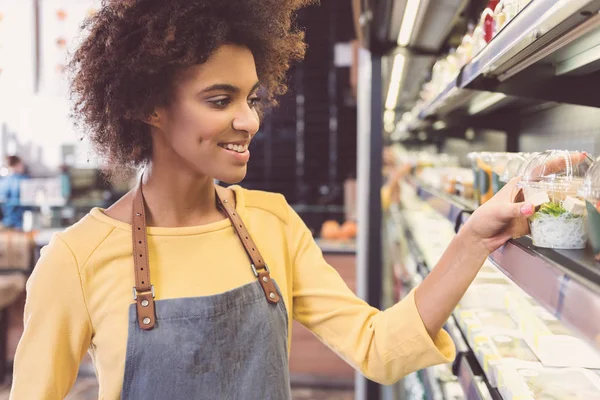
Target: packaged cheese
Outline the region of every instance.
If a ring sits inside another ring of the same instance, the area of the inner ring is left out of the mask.
[[[549,368],[540,366],[536,366],[512,368],[506,366],[502,370],[502,383],[499,388],[501,394],[504,400],[600,400],[600,378],[591,371],[579,368]]]
[[[536,363],[538,359],[521,336],[519,332],[501,331],[483,331],[474,337],[474,345],[472,345],[476,356],[480,363],[492,387],[497,387],[499,382],[499,368],[508,365],[523,365],[523,363]]]

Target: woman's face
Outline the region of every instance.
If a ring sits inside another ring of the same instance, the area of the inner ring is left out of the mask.
[[[153,163],[168,163],[173,167],[189,169],[194,173],[229,183],[238,183],[245,177],[250,154],[247,147],[259,128],[259,118],[256,107],[259,100],[257,93],[259,85],[253,54],[246,47],[231,45],[222,45],[206,63],[192,67],[175,82],[173,99],[169,106],[156,108],[156,115],[150,118],[153,135]]]

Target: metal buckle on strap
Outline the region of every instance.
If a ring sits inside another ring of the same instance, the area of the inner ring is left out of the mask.
[[[257,270],[254,264],[251,264],[251,267],[253,272],[255,276],[256,277],[260,276],[259,275]],[[270,273],[270,271],[268,265],[265,264],[265,268],[268,273]]]
[[[137,297],[138,293],[135,287],[133,287],[133,296],[134,300],[137,300]],[[154,285],[151,285],[151,290],[152,298],[155,298],[155,292]],[[142,293],[148,293],[146,292],[139,292]]]

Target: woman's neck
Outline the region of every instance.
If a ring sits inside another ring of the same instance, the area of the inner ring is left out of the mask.
[[[152,226],[171,227],[194,226],[216,222],[225,218],[217,208],[216,203],[215,186],[212,178],[205,176],[200,176],[184,170],[175,171],[170,167],[162,168],[150,163],[144,172],[143,183],[143,191],[148,213],[148,225]]]

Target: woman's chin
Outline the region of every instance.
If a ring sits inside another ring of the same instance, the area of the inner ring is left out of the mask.
[[[247,168],[243,167],[238,169],[237,171],[228,171],[219,175],[214,177],[219,181],[231,185],[240,183],[244,179],[246,175]]]

